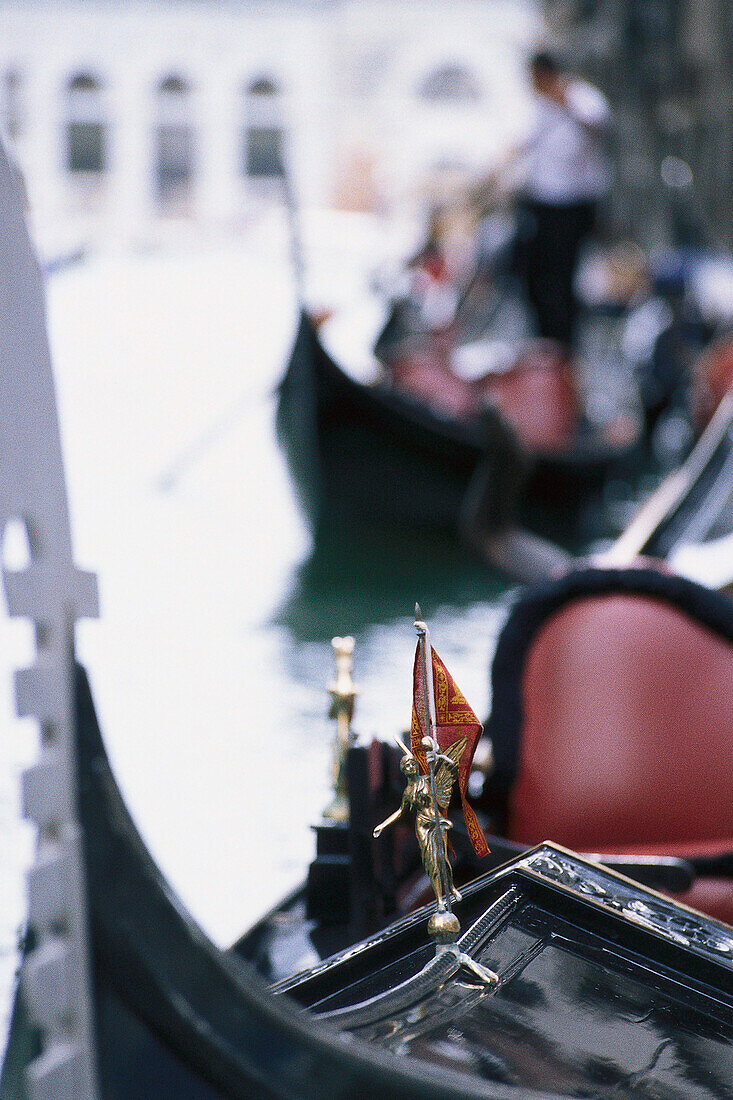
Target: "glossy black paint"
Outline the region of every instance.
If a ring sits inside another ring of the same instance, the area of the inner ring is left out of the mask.
[[[375,842],[372,837],[372,826],[387,816],[401,797],[405,782],[399,769],[400,753],[397,747],[375,741],[371,746],[353,745],[347,753],[348,786],[350,805],[350,824],[339,826],[325,821],[315,827],[316,853],[303,886],[267,913],[234,944],[232,950],[252,963],[269,982],[277,982],[384,928],[422,903],[421,895],[430,893],[411,826],[399,825]],[[481,824],[488,837],[490,855],[478,858],[466,831],[462,814],[454,812],[451,836],[454,872],[458,884],[465,883],[527,853],[528,847],[488,833],[487,822],[479,811]],[[604,864],[643,884],[673,893],[688,890],[694,879],[696,869],[687,861],[671,857],[648,858],[605,855]]]
[[[484,988],[466,972],[424,988],[417,981],[418,995],[397,997],[396,987],[418,973],[432,955],[424,943],[425,912],[386,932],[355,953],[351,952],[279,987],[320,1013],[333,1013],[352,1033],[401,1054],[472,1074],[481,1081],[500,1082],[517,1087],[542,1087],[557,1095],[595,1098],[630,1097],[720,1100],[733,1096],[733,929],[694,915],[653,894],[547,847],[470,886],[456,907],[465,928],[490,905],[498,910],[493,926],[475,937],[469,953],[501,976],[498,988]]]

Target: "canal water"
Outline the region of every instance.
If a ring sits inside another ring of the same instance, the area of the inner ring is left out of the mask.
[[[289,351],[297,315],[292,273],[280,228],[246,244],[152,256],[92,258],[53,277],[48,288],[48,309],[77,563],[99,575],[101,618],[78,627],[78,651],[89,672],[109,753],[125,798],[150,850],[186,907],[218,944],[227,945],[301,879],[314,850],[311,828],[327,801],[333,728],[327,717],[327,685],[333,674],[332,635],[355,636],[356,728],[363,737],[386,737],[409,726],[415,600],[432,627],[434,644],[480,717],[487,711],[489,660],[512,594],[505,582],[454,550],[425,548],[419,538],[392,549],[375,540],[369,545],[335,546],[314,555],[274,435],[275,390]],[[35,754],[34,725],[14,719],[10,690],[12,669],[32,659],[30,630],[2,615],[0,771],[0,1036],[17,965],[16,943],[24,912],[24,873],[33,840],[19,810],[18,775]],[[374,262],[389,246],[382,231],[347,217],[331,235],[341,251],[315,257],[309,274],[311,298],[344,303],[359,298]]]

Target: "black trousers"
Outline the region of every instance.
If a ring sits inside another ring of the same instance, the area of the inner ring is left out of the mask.
[[[593,201],[556,205],[526,200],[520,206],[523,225],[521,232],[520,263],[526,285],[527,297],[535,313],[539,335],[571,345],[579,307],[573,291],[573,280],[580,248],[585,238],[595,226],[597,204]]]

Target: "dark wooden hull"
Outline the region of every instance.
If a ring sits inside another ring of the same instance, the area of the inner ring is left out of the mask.
[[[591,1096],[598,1100],[620,1097],[719,1100],[733,1096],[733,1063],[729,1052],[733,1034],[733,930],[708,921],[548,843],[469,885],[455,908],[464,932],[457,945],[471,960],[496,972],[498,983],[484,987],[472,971],[456,966],[455,956],[435,956],[425,936],[426,910],[397,924],[365,945],[284,983],[278,988],[333,1024],[407,1059],[415,1055],[461,1076],[468,1075],[490,1095],[501,1086],[521,1096],[532,1096],[532,1086],[554,1096]]]
[[[124,805],[103,746],[86,675],[77,670],[77,710],[79,785],[79,817],[83,827],[95,1017],[96,1054],[100,1096],[105,1100],[246,1100],[257,1097],[350,1098],[381,1095],[398,1098],[472,1097],[480,1094],[468,1081],[465,1086],[413,1059],[408,1065],[387,1052],[352,1042],[293,1006],[286,998],[271,997],[263,980],[235,954],[218,950],[189,916],[155,866]],[[28,1100],[23,1063],[39,1051],[39,1043],[25,1013],[21,992],[16,1008],[0,1090],[1,1100]],[[480,1095],[515,1096],[502,1091]]]
[[[522,496],[564,511],[596,491],[610,469],[628,462],[636,447],[615,448],[589,435],[564,454],[529,457],[522,454],[508,426],[490,409],[479,421],[460,422],[437,416],[422,404],[384,385],[367,386],[353,380],[327,355],[308,316],[303,313],[286,373],[279,387],[277,426],[303,510],[316,537],[332,526],[371,525],[397,533],[416,529],[461,535],[466,494],[473,482],[480,478],[482,515],[478,517],[483,530],[491,530],[514,518]]]
[[[649,1084],[691,1081],[695,1090],[683,1094],[703,1100],[733,1096],[733,1074],[725,1053],[733,1035],[733,975],[726,931],[616,878],[609,888],[607,873],[581,866],[578,876],[562,867],[575,857],[561,855],[558,881],[552,881],[553,851],[541,861],[484,876],[466,890],[458,911],[466,929],[478,919],[467,948],[499,952],[499,962],[510,960],[503,990],[485,1003],[490,1013],[476,1020],[476,990],[470,981],[420,981],[419,999],[452,997],[454,1009],[436,1019],[436,1026],[450,1017],[450,1030],[400,1053],[372,1023],[394,1017],[398,1030],[412,1027],[399,982],[416,974],[431,954],[425,939],[425,910],[396,924],[374,942],[286,985],[287,996],[275,996],[237,954],[217,950],[195,924],[158,871],[127,812],[105,754],[85,673],[79,668],[76,683],[79,787],[78,812],[81,825],[89,911],[88,928],[93,979],[95,1048],[100,1097],[109,1100],[203,1100],[262,1097],[492,1097],[501,1100],[562,1100],[579,1095],[610,1096],[614,1088],[632,1088],[640,1065],[635,1044],[675,1051],[675,1057],[648,1066]],[[1,1100],[27,1100],[22,1064],[38,1050],[37,1040],[18,1000],[0,1091]],[[444,1042],[469,1033],[473,1057],[462,1064],[444,1054]],[[548,1094],[541,1067],[560,1067]],[[597,878],[607,885],[607,904],[601,905]],[[589,1055],[570,1061],[576,1047]],[[376,1018],[373,1006],[359,1007],[378,996]],[[526,1059],[520,1051],[533,1049],[538,1056]],[[577,1036],[567,1021],[578,1018]]]

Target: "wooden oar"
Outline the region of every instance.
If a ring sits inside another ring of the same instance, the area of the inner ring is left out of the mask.
[[[657,534],[690,497],[703,478],[716,451],[727,435],[733,428],[733,390],[729,390],[725,396],[694,449],[679,469],[667,477],[640,510],[630,524],[609,550],[600,557],[603,565],[622,565],[645,553]],[[726,484],[720,509],[730,494],[732,485]]]
[[[555,578],[572,569],[573,559],[569,553],[556,544],[520,527],[515,521],[520,483],[516,480],[497,489],[494,479],[494,470],[490,462],[484,460],[473,473],[461,503],[459,526],[464,544],[470,548],[488,568],[500,570],[521,583],[534,583]]]
[[[554,543],[518,526],[507,526],[493,532],[483,532],[471,542],[472,547],[489,567],[506,573],[515,580],[529,584],[557,578],[572,568],[574,559],[568,552]]]

